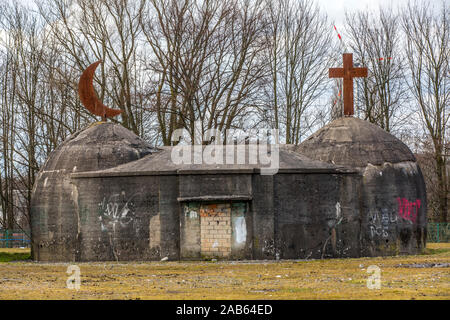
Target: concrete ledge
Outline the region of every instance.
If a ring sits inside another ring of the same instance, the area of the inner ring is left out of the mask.
[[[180,202],[193,201],[250,201],[254,198],[250,195],[215,195],[211,196],[204,196],[184,197],[179,197],[176,199]]]
[[[179,175],[198,175],[231,174],[261,174],[261,168],[254,168],[252,169],[184,169],[161,171],[144,171],[132,172],[116,171],[118,172],[110,171],[101,171],[83,172],[73,173],[69,176],[74,179],[85,178],[121,177],[149,176],[168,175],[166,176]],[[292,173],[313,174],[318,174],[322,173],[327,174],[351,174],[358,173],[358,171],[353,169],[348,169],[343,167],[334,169],[324,168],[287,168],[279,169],[276,174],[288,174]]]

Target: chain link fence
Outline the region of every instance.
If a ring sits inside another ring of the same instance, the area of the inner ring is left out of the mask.
[[[450,242],[450,223],[428,223],[427,228],[427,242]]]
[[[19,248],[30,247],[30,243],[31,243],[29,235],[29,232],[26,232],[22,230],[1,230],[0,228],[0,248]]]

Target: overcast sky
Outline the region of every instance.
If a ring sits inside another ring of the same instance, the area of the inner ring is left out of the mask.
[[[330,19],[335,21],[337,26],[343,26],[345,19],[345,11],[366,10],[376,11],[380,6],[387,8],[397,9],[397,7],[406,5],[408,2],[408,0],[313,0],[319,4],[323,12],[326,12]],[[437,9],[443,4],[443,0],[429,0],[432,6]],[[448,0],[444,0],[448,3]]]
[[[337,26],[342,26],[344,22],[345,16],[345,10],[353,11],[354,10],[371,10],[376,9],[380,6],[387,7],[392,7],[395,9],[396,7],[405,5],[409,0],[313,0],[314,2],[319,4],[323,12],[326,12],[331,19],[335,21]],[[438,7],[442,2],[444,0],[429,0],[432,4]],[[26,4],[30,4],[34,3],[34,0],[17,0]]]
[[[344,16],[345,10],[356,10],[373,9],[377,9],[380,5],[384,7],[395,7],[405,5],[409,0],[313,0],[313,2],[318,3],[323,11],[327,13],[330,18],[336,21],[337,24],[342,24],[344,20]],[[428,0],[436,6],[439,6],[443,0]],[[33,4],[35,0],[17,0],[20,2],[27,4]]]
[[[345,11],[362,10],[372,10],[377,9],[380,5],[384,7],[391,6],[393,2],[400,4],[406,3],[408,0],[399,0],[395,1],[389,0],[315,0],[320,6],[323,12],[326,12],[330,18],[336,22],[336,25],[343,25],[345,17]]]

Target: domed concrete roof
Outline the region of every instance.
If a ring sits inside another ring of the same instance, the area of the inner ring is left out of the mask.
[[[139,159],[153,151],[150,145],[129,130],[118,124],[106,122],[98,122],[91,125],[87,128],[79,131],[71,135],[52,152],[41,171],[68,170],[72,172],[89,171],[110,168],[125,163]]]
[[[333,121],[319,130],[302,143],[297,149],[301,153],[313,159],[332,163],[338,165],[342,165],[354,167],[366,167],[368,163],[375,165],[381,165],[384,163],[397,163],[405,161],[416,161],[415,157],[407,146],[401,141],[378,126],[367,121],[352,117],[343,117]]]

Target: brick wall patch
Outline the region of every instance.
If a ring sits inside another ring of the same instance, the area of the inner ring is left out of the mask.
[[[222,204],[205,204],[200,207],[201,250],[202,256],[224,258],[229,257],[231,253],[231,206],[227,203]]]

